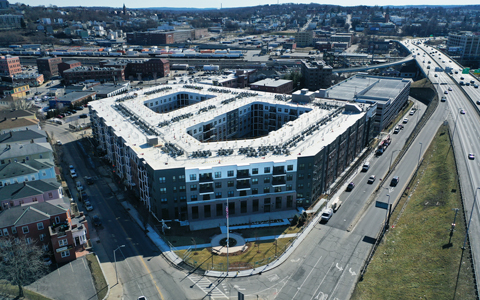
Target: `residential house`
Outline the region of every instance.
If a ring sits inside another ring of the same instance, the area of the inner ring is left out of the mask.
[[[63,190],[60,183],[54,179],[42,179],[40,180],[24,181],[24,182],[5,185],[0,189],[0,210],[7,209],[12,207],[26,204],[37,203],[60,199],[64,197]]]

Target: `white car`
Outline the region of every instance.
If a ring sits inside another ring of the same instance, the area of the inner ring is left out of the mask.
[[[321,217],[321,221],[326,222],[331,218],[333,214],[333,209],[331,208],[326,209],[322,214]]]
[[[415,111],[415,110],[412,109],[409,114],[410,115],[414,115]]]
[[[78,192],[80,192],[84,190],[84,188],[82,184],[78,181],[76,183],[76,188]]]
[[[70,175],[72,179],[77,178],[78,177],[75,170],[70,170]]]
[[[404,118],[403,121],[404,124],[408,123],[408,118]]]
[[[450,87],[449,86],[448,91],[452,91],[452,88]]]
[[[85,207],[87,211],[92,211],[94,208],[93,207],[89,201],[85,201]]]

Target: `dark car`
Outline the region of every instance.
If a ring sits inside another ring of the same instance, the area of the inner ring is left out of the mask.
[[[81,118],[88,118],[87,114],[82,114],[78,117]]]
[[[390,186],[397,186],[397,185],[399,182],[399,176],[394,176],[396,177],[393,177],[391,181]]]
[[[82,191],[81,196],[82,201],[87,201],[89,200],[89,196],[87,195],[86,191]]]
[[[94,184],[94,181],[92,177],[87,176],[86,175],[85,180],[88,185],[90,185]]]
[[[350,182],[347,187],[347,191],[349,191],[353,190],[353,189],[355,186],[356,185],[352,182]]]
[[[97,227],[102,225],[100,218],[99,219],[98,215],[94,215],[93,218],[93,223],[95,227]]]

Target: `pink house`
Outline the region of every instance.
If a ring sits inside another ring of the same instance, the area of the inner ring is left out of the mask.
[[[63,197],[63,192],[60,183],[53,179],[30,181],[7,185],[0,189],[0,211],[10,207],[22,205],[22,204],[46,202],[46,201],[58,199]]]

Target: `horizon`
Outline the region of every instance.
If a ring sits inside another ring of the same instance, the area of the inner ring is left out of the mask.
[[[292,2],[286,1],[282,2],[268,1],[259,2],[251,0],[243,1],[241,6],[229,6],[228,3],[235,4],[237,3],[234,1],[226,1],[212,0],[202,1],[206,5],[201,6],[197,6],[200,2],[188,0],[181,0],[176,2],[176,4],[184,3],[183,5],[169,6],[159,6],[157,1],[148,0],[142,2],[143,6],[137,6],[138,2],[129,0],[122,2],[122,5],[118,6],[118,1],[109,0],[107,1],[101,1],[103,5],[99,5],[98,1],[88,0],[82,1],[83,5],[71,5],[67,6],[63,5],[65,2],[60,0],[48,1],[50,3],[46,3],[40,0],[31,0],[33,1],[20,2],[31,6],[36,6],[45,5],[43,6],[55,5],[59,7],[76,7],[80,6],[85,7],[103,7],[122,8],[124,3],[127,8],[134,9],[145,9],[166,8],[178,10],[179,9],[209,9],[232,8],[253,7],[263,5],[287,4]],[[456,6],[479,5],[478,1],[468,0],[462,4],[454,3],[450,0],[440,0],[434,4],[423,4],[413,0],[408,0],[400,5],[396,2],[393,4],[378,0],[358,1],[358,3],[352,3],[357,1],[340,0],[342,1],[331,1],[322,3],[304,2],[298,2],[292,4],[309,4],[330,5],[346,7],[365,6],[392,6],[396,7],[411,6]]]

